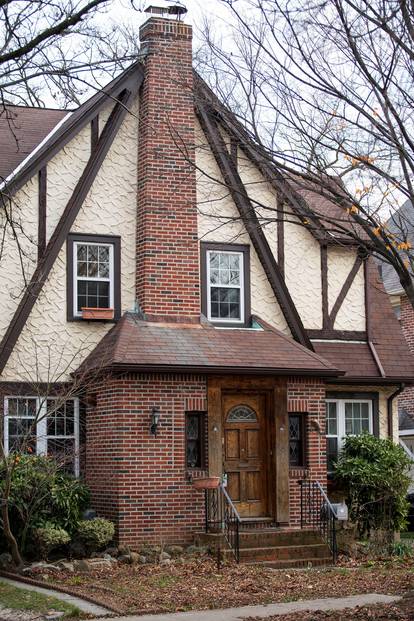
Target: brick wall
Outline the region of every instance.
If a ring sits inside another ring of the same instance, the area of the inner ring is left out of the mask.
[[[193,489],[187,475],[185,460],[185,412],[193,410],[200,411],[206,408],[206,382],[202,377],[179,375],[147,375],[132,374],[119,378],[108,379],[99,389],[94,406],[89,408],[87,414],[87,430],[86,479],[92,490],[92,505],[99,513],[115,521],[120,541],[136,547],[143,543],[166,542],[192,542],[195,532],[201,529],[203,522],[203,495]],[[157,406],[161,413],[160,426],[156,437],[150,434],[150,418],[152,406]]]
[[[300,487],[298,483],[301,479],[317,480],[326,488],[327,479],[326,458],[325,423],[326,418],[325,409],[325,384],[318,379],[292,378],[288,380],[288,412],[304,412],[306,416],[306,445],[307,467],[290,469],[290,497],[289,501],[290,509],[290,526],[296,526],[300,524]]]
[[[145,74],[140,103],[140,115],[138,169],[137,269],[136,274],[137,299],[142,310],[149,316],[183,317],[198,318],[200,313],[199,272],[195,171],[193,165],[195,152],[192,56],[192,27],[180,22],[159,18],[152,18],[140,28],[141,47],[148,52],[145,61]]]
[[[406,295],[401,295],[401,311],[400,320],[402,329],[410,350],[414,354],[414,310]],[[405,389],[398,399],[399,409],[403,409],[414,418],[414,387],[410,387]]]
[[[136,547],[146,543],[191,543],[195,533],[203,528],[204,511],[203,494],[192,489],[185,463],[185,411],[206,411],[206,379],[200,376],[180,375],[129,374],[122,377],[106,379],[99,388],[87,411],[86,479],[91,488],[93,508],[116,523],[120,542]],[[290,412],[307,412],[307,468],[290,470],[290,509],[291,525],[298,525],[300,521],[300,494],[298,479],[307,478],[326,484],[325,430],[325,385],[318,380],[306,379],[290,379],[288,386],[288,401]],[[157,438],[149,433],[152,406],[160,408],[161,419]]]

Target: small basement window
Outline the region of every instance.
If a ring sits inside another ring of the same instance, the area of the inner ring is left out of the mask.
[[[118,319],[120,315],[120,259],[119,238],[96,236],[70,235],[68,241],[68,320],[85,319],[102,319],[109,320]]]

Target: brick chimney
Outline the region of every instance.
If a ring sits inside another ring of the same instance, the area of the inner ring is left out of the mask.
[[[200,317],[199,266],[196,197],[196,172],[190,162],[194,162],[195,154],[192,54],[192,27],[182,22],[166,18],[152,17],[140,29],[141,48],[145,51],[145,74],[140,103],[140,119],[138,161],[138,202],[136,289],[138,305],[150,319],[195,320]]]

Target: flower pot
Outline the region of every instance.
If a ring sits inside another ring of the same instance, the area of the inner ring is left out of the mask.
[[[112,320],[114,317],[114,309],[110,308],[100,308],[84,307],[80,310],[82,310],[82,319],[91,320]]]
[[[193,480],[192,484],[195,489],[201,489],[199,490],[208,489],[214,489],[218,487],[220,483],[220,477],[203,477],[205,478],[201,478],[195,479]]]

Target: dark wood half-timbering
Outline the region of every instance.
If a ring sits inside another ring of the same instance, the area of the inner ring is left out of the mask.
[[[46,248],[46,228],[47,206],[47,168],[45,166],[39,170],[38,177],[38,261],[42,258]]]

